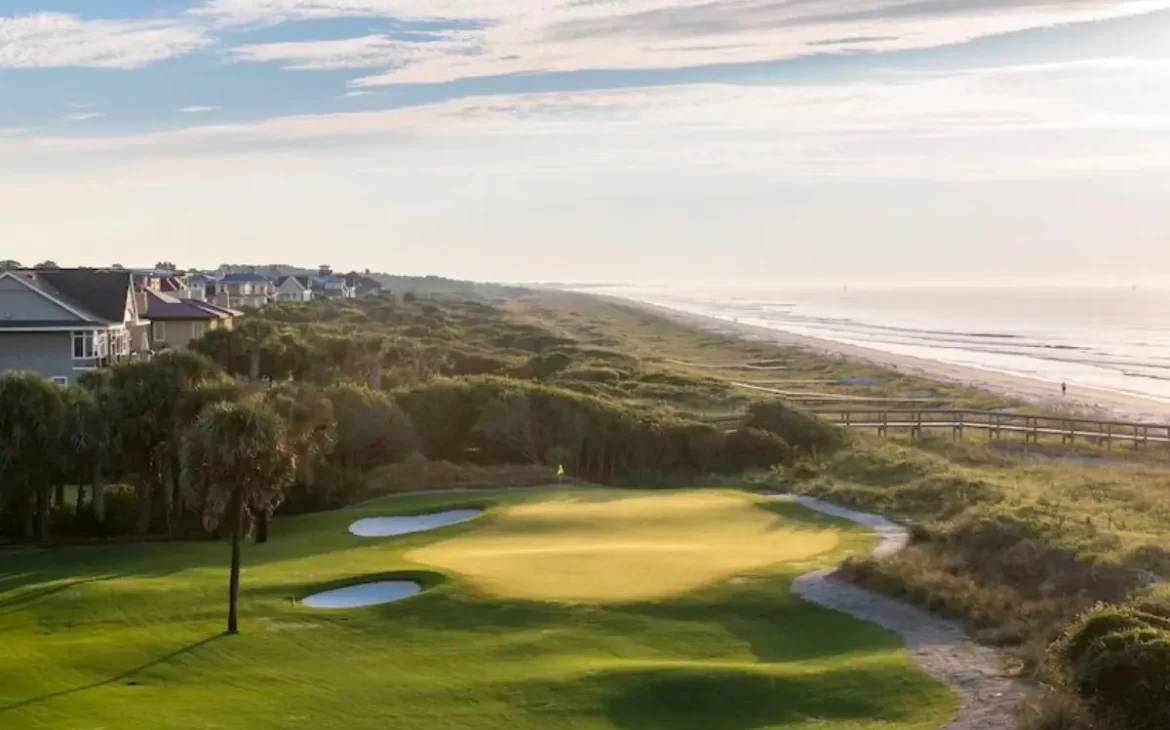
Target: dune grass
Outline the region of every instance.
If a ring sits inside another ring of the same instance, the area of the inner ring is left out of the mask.
[[[553,490],[522,493],[447,494],[397,498],[342,511],[278,520],[270,543],[245,550],[240,636],[223,636],[227,550],[222,544],[131,545],[0,552],[0,726],[11,730],[292,728],[556,728],[650,730],[756,730],[766,728],[936,730],[956,710],[954,695],[916,669],[894,635],[790,597],[793,576],[868,547],[873,538],[854,526],[732,491],[631,493],[606,490]],[[478,532],[516,548],[542,546],[552,551],[539,565],[551,574],[581,565],[582,541],[597,538],[599,548],[576,580],[597,582],[593,601],[570,603],[519,599],[534,583],[521,559],[493,575],[494,595],[481,589],[474,561],[452,567],[424,566],[419,556],[474,551]],[[298,601],[313,592],[369,579],[411,577],[425,584],[424,593],[398,603],[352,610],[314,611]],[[357,538],[346,531],[356,518],[466,507],[488,507],[484,517],[433,532],[390,538]],[[658,584],[656,601],[625,594],[624,582],[609,579],[628,571],[646,582],[655,571],[676,575]],[[773,562],[736,562],[749,542],[775,552]],[[716,557],[671,545],[710,545]],[[639,541],[638,550],[612,549],[619,539]],[[691,560],[702,577],[681,582]],[[642,553],[666,552],[671,560],[639,559]],[[653,503],[662,509],[656,521],[649,517]]]

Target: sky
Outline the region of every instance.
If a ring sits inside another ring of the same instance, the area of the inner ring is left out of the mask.
[[[575,281],[639,283],[1031,281],[1170,282],[1170,0],[0,0],[0,258],[68,264],[147,266],[166,259],[185,267],[276,262],[503,281]]]

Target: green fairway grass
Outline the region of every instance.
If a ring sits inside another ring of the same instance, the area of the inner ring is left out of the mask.
[[[732,490],[648,492],[591,489],[402,497],[342,511],[277,520],[270,543],[245,549],[239,636],[223,636],[228,548],[221,544],[156,544],[0,552],[0,728],[70,730],[332,728],[483,729],[763,730],[767,728],[938,730],[958,706],[952,693],[916,668],[894,635],[789,596],[794,576],[872,547],[874,538],[859,527]],[[298,602],[311,593],[369,579],[416,578],[427,587],[422,594],[394,604],[347,610],[314,610]],[[354,519],[470,506],[489,508],[480,518],[434,531],[392,538],[357,538],[346,531]]]

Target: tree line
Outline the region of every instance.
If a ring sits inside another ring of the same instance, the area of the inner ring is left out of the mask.
[[[834,431],[781,407],[759,407],[740,428],[729,432],[690,420],[675,411],[547,381],[572,361],[573,343],[531,325],[508,321],[498,309],[476,302],[395,304],[378,302],[277,306],[231,330],[213,330],[189,347],[83,374],[77,385],[63,387],[27,371],[0,375],[0,540],[42,543],[83,538],[228,538],[232,545],[230,629],[234,630],[240,547],[249,537],[267,542],[271,517],[278,510],[294,513],[338,507],[370,495],[370,476],[379,467],[414,459],[477,465],[536,464],[564,467],[570,474],[599,482],[670,480],[683,483],[704,474],[770,466],[831,447]]]

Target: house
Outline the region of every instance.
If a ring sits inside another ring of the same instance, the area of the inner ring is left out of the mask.
[[[359,298],[371,296],[378,296],[382,294],[384,289],[383,285],[378,281],[366,275],[363,275],[356,272],[351,272],[345,275],[346,283],[349,288],[353,293],[354,297]]]
[[[73,384],[82,373],[149,352],[147,333],[149,325],[135,298],[133,273],[125,270],[65,269],[20,270],[0,271],[0,370],[32,370],[60,384]]]
[[[200,301],[209,301],[209,287],[214,292],[215,279],[207,274],[201,273],[193,273],[186,276],[186,284],[188,291],[188,298]]]
[[[344,299],[353,298],[354,292],[348,285],[346,277],[334,274],[329,266],[321,265],[317,276],[312,277],[313,296],[317,298],[338,299]]]
[[[216,283],[213,303],[219,306],[232,308],[241,307],[261,308],[274,299],[276,287],[272,280],[259,274],[247,272],[223,275]]]
[[[143,293],[145,298],[147,318],[151,321],[151,344],[154,349],[185,346],[213,329],[232,329],[236,317],[241,316],[242,312],[191,299],[181,299],[164,292],[159,292],[147,289]]]
[[[279,278],[275,293],[275,300],[280,301],[310,301],[313,295],[312,286],[312,280],[307,276],[284,276]]]

